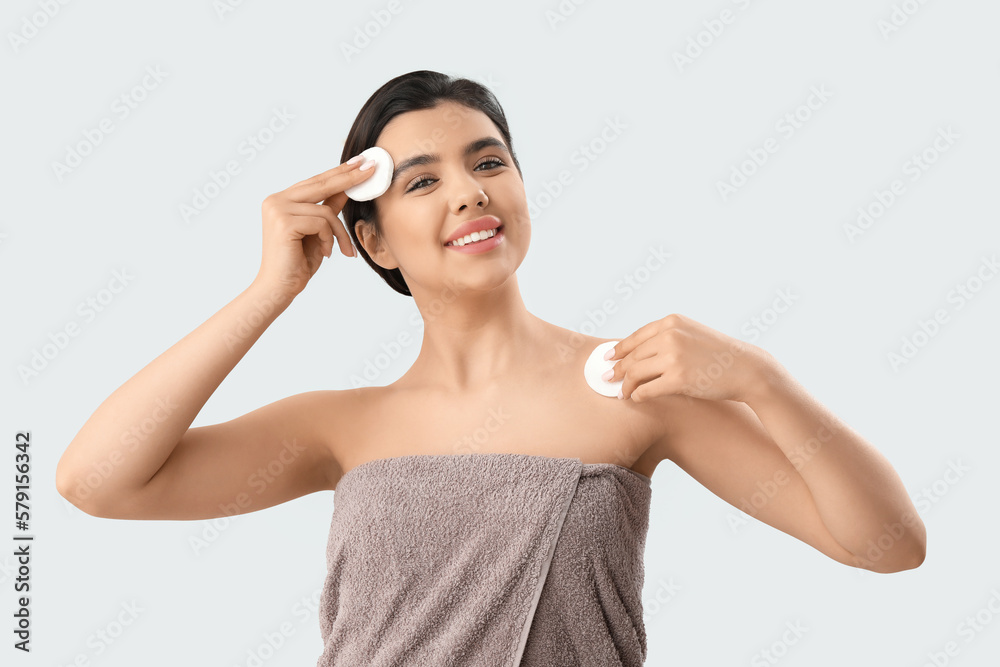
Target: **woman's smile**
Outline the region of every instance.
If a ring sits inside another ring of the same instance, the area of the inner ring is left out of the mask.
[[[502,224],[492,232],[473,232],[471,242],[460,245],[446,245],[445,247],[451,250],[465,254],[481,254],[494,249],[500,245],[504,241],[503,226]],[[458,243],[464,242],[459,239]]]

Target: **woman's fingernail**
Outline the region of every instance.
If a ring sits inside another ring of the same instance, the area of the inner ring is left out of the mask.
[[[614,374],[614,369],[612,369],[607,371],[601,376],[603,381],[610,381]]]
[[[364,159],[364,156],[363,156],[359,154],[353,157],[344,164],[352,165]]]
[[[617,396],[619,399],[623,399],[624,398],[623,393],[621,388],[620,387]]]
[[[360,170],[364,171],[365,170],[371,169],[376,164],[374,159],[370,159],[365,162],[365,163],[361,165]]]
[[[610,360],[615,353],[615,348],[613,347],[608,349],[604,356],[605,361],[606,360]]]

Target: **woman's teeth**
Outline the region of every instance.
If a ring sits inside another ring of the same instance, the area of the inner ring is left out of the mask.
[[[493,237],[499,228],[495,228],[493,229],[487,230],[480,232],[474,232],[471,234],[451,242],[445,245],[454,245],[463,246],[467,244],[487,239]]]

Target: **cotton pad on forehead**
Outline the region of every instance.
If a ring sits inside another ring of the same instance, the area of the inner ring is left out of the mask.
[[[609,397],[617,397],[619,390],[623,384],[623,380],[612,382],[604,381],[601,376],[608,370],[612,369],[619,360],[607,360],[603,358],[607,351],[621,341],[608,341],[597,346],[590,355],[584,366],[584,376],[589,386],[601,395]]]
[[[357,201],[368,201],[376,198],[386,192],[391,182],[394,167],[394,163],[389,153],[380,147],[374,146],[360,153],[364,158],[375,160],[374,173],[365,180],[345,190],[345,194],[351,199]]]

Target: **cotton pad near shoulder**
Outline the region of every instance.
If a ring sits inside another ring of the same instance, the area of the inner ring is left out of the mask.
[[[619,390],[623,384],[623,380],[612,382],[603,380],[601,376],[608,370],[613,369],[618,360],[607,360],[603,358],[607,351],[621,341],[608,341],[597,346],[590,355],[584,366],[584,377],[589,386],[599,394],[609,397],[617,397]]]
[[[394,163],[388,152],[376,146],[365,150],[359,155],[375,161],[374,173],[362,182],[345,190],[345,194],[351,199],[357,201],[369,201],[383,194],[389,187],[394,169]]]

